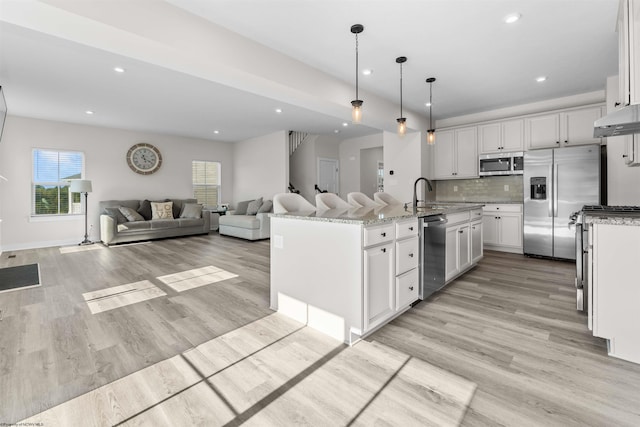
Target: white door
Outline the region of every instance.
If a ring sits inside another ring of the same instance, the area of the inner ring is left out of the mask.
[[[337,194],[339,190],[339,176],[338,159],[318,158],[318,165],[317,169],[318,173],[317,185],[321,190]]]

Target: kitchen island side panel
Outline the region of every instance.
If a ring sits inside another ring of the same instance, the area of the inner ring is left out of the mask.
[[[312,221],[301,219],[271,217],[271,309],[279,311],[283,311],[279,305],[284,301],[295,300],[298,307],[306,311],[308,317],[305,323],[343,341],[348,341],[350,328],[362,329],[363,316],[362,312],[363,298],[362,228],[361,224]],[[336,330],[339,323],[342,333]],[[328,316],[321,315],[328,312]]]

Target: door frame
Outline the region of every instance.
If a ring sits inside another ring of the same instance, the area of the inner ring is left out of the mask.
[[[321,181],[320,170],[321,172],[320,163],[323,161],[330,162],[334,163],[336,171],[336,194],[339,194],[340,184],[340,173],[339,160],[337,159],[321,157],[317,157],[316,170],[316,175],[318,185]]]

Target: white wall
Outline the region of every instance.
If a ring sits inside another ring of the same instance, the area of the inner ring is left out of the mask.
[[[622,205],[631,206],[640,206],[640,167],[629,167],[624,164],[624,160],[622,156],[625,151],[625,136],[617,137],[607,138],[607,183],[608,199],[607,204],[613,206],[618,206]],[[640,134],[635,134],[634,138],[640,138]]]
[[[416,179],[422,176],[423,170],[423,150],[427,143],[423,142],[422,133],[416,132],[409,132],[401,138],[396,133],[384,132],[383,137],[385,177],[385,191],[402,202],[411,202],[413,197],[413,186]]]
[[[286,131],[279,131],[271,134],[239,142],[233,144],[234,161],[233,166],[233,196],[231,200],[226,196],[224,201],[235,205],[238,201],[251,200],[262,196],[265,200],[272,199],[275,194],[286,192],[289,180],[289,169],[288,136]]]
[[[375,148],[361,149],[360,172],[360,191],[372,198],[377,189],[378,162],[384,162],[383,153],[383,147],[373,147]]]
[[[192,160],[218,161],[222,164],[221,193],[223,199],[230,197],[233,186],[233,144],[190,138],[80,125],[20,117],[8,116],[0,147],[0,174],[8,178],[0,195],[0,213],[2,232],[2,250],[11,250],[79,243],[84,235],[84,216],[67,217],[62,220],[34,220],[30,218],[31,206],[32,148],[82,151],[85,155],[85,176],[92,181],[93,189],[88,198],[89,225],[93,225],[90,239],[99,240],[99,222],[98,201],[112,199],[140,199],[181,198],[192,197],[191,164]],[[145,176],[134,173],[127,165],[126,154],[130,146],[140,142],[148,142],[159,148],[163,158],[162,168],[153,175]]]
[[[361,150],[370,148],[383,147],[383,133],[355,138],[346,139],[341,142],[339,146],[340,178],[340,188],[339,195],[346,200],[346,195],[350,192],[360,192],[360,162]],[[385,183],[389,175],[385,174]],[[385,165],[385,173],[386,171],[386,163]]]
[[[300,191],[300,195],[315,205],[315,193],[314,185],[317,181],[317,161],[315,143],[318,137],[317,135],[309,135],[305,141],[297,147],[294,153],[290,157],[290,181],[296,189]]]

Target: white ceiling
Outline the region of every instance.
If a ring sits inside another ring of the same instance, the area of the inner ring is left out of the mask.
[[[615,30],[618,0],[328,0],[168,0],[176,16],[187,11],[267,47],[300,61],[353,88],[355,69],[355,39],[349,30],[352,24],[364,24],[360,39],[360,69],[373,68],[373,75],[360,77],[360,90],[392,103],[397,112],[389,118],[389,131],[399,115],[399,66],[394,62],[397,55],[409,58],[403,68],[403,108],[427,117],[428,77],[437,77],[433,87],[434,120],[604,89],[606,77],[617,73],[617,37]],[[73,0],[0,0],[0,84],[4,89],[10,114],[227,141],[240,140],[285,129],[331,134],[338,128],[341,138],[374,133],[380,126],[341,126],[349,119],[348,106],[355,93],[344,99],[345,110],[320,109],[314,100],[291,102],[291,97],[235,86],[156,64],[139,54],[101,48],[80,38],[83,33],[61,36],[41,21],[28,26],[2,14],[18,1],[35,3],[75,13]],[[94,5],[109,9],[114,18],[146,28],[154,15],[136,14],[118,17],[119,1],[92,0]],[[97,29],[116,22],[82,12]],[[514,12],[522,13],[522,19],[511,25],[504,24],[503,17]],[[157,0],[130,0],[139,3],[141,11],[157,7]],[[179,38],[182,32],[167,21],[167,38]],[[128,71],[119,75],[111,70],[118,64]],[[363,94],[365,114],[372,103]],[[542,75],[549,77],[545,83],[536,83],[535,78]],[[88,109],[96,111],[91,117],[83,113]],[[275,114],[274,108],[283,108],[283,114]],[[262,70],[254,69],[253,73],[260,78]]]

